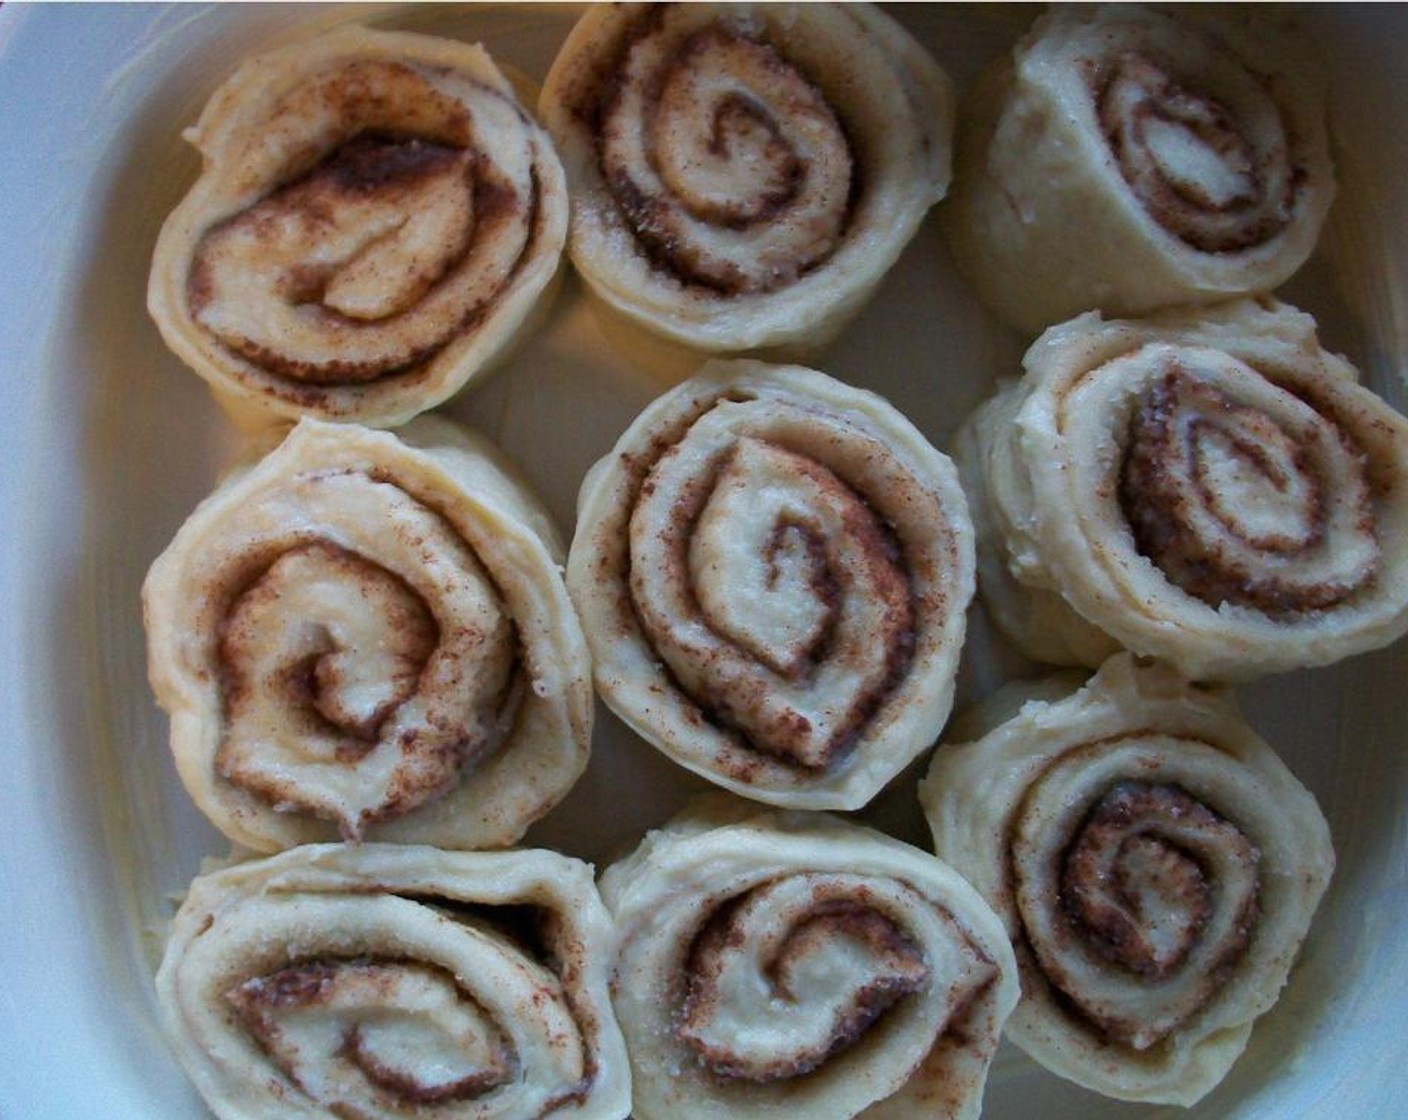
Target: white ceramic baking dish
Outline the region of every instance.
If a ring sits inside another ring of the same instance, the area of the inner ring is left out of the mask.
[[[179,137],[217,83],[244,54],[319,23],[360,19],[483,40],[497,57],[541,78],[575,14],[562,6],[358,7],[5,5],[0,10],[0,417],[8,450],[0,481],[6,528],[0,553],[0,702],[4,719],[0,817],[0,1115],[17,1120],[191,1118],[202,1109],[156,1030],[151,978],[166,916],[203,859],[226,850],[178,785],[147,684],[138,590],[146,568],[234,451],[237,441],[203,387],[165,348],[143,309],[147,268],[157,227],[197,172],[197,156]],[[1289,988],[1226,1083],[1188,1115],[1201,1118],[1385,1117],[1402,1113],[1402,1071],[1408,1063],[1408,936],[1408,643],[1325,670],[1279,677],[1241,690],[1250,719],[1319,798],[1333,829],[1340,867]],[[1302,9],[1332,70],[1332,122],[1342,189],[1317,255],[1282,294],[1319,318],[1326,343],[1352,357],[1376,389],[1403,409],[1408,338],[1408,114],[1408,8],[1350,5]],[[567,533],[580,476],[662,385],[616,356],[570,281],[546,330],[491,382],[461,395],[446,411],[481,427],[522,464]],[[1022,341],[993,325],[951,271],[941,234],[930,220],[872,304],[821,364],[831,374],[884,392],[941,445],[997,374],[1014,371]],[[527,838],[603,863],[673,812],[698,785],[601,713],[592,768],[573,794]],[[896,10],[962,85],[1031,20],[1030,8],[902,5]],[[1114,1117],[1169,1115],[1174,1111],[1110,1103],[1060,1082],[1008,1047],[995,1064],[985,1116]],[[910,773],[863,816],[902,836],[925,842]],[[959,702],[992,688],[1007,665],[977,619],[965,662]]]

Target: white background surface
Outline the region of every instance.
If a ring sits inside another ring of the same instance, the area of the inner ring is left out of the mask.
[[[145,571],[237,446],[200,381],[167,353],[144,311],[146,273],[157,226],[197,173],[197,157],[179,138],[215,85],[244,54],[317,21],[371,18],[363,7],[0,6],[0,419],[9,450],[0,478],[5,530],[0,556],[0,710],[5,714],[0,809],[0,1110],[2,1120],[161,1120],[202,1114],[156,1030],[149,982],[163,919],[204,856],[223,854],[224,843],[188,803],[166,753],[164,720],[147,692],[138,592]],[[1408,936],[1408,645],[1327,669],[1263,682],[1242,691],[1249,717],[1322,801],[1335,837],[1341,866],[1286,998],[1259,1026],[1249,1051],[1225,1084],[1192,1113],[1111,1103],[1059,1082],[1005,1048],[989,1085],[987,1117],[1390,1117],[1405,1111],[1396,1101],[1408,1055]],[[1343,187],[1319,254],[1282,295],[1320,318],[1326,343],[1347,353],[1401,410],[1408,338],[1408,108],[1407,8],[1307,9],[1336,81],[1332,117]],[[563,532],[570,534],[577,481],[661,385],[616,357],[570,281],[547,329],[491,382],[468,390],[446,410],[497,438],[543,493]],[[991,325],[953,274],[931,220],[867,311],[819,367],[889,396],[940,446],[998,374],[1014,372],[1024,343]],[[593,766],[569,799],[528,838],[604,864],[700,786],[600,713]],[[573,16],[557,6],[396,9],[389,23],[483,40],[495,56],[541,78]],[[961,84],[1031,20],[1030,8],[909,7],[899,12]],[[1013,667],[990,643],[978,617],[966,655],[959,700],[976,698]],[[911,773],[864,817],[923,844]]]

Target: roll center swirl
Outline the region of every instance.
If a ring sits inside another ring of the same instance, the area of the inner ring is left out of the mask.
[[[715,24],[681,38],[647,27],[628,47],[618,90],[603,110],[600,156],[604,178],[632,231],[658,265],[683,281],[730,293],[764,293],[789,283],[830,256],[839,243],[849,217],[853,174],[852,155],[842,126],[819,89],[770,45],[730,26]]]
[[[1122,176],[1154,219],[1190,246],[1207,253],[1237,252],[1274,238],[1290,221],[1295,179],[1286,149],[1289,140],[1268,96],[1248,77],[1247,105],[1233,105],[1212,92],[1183,86],[1163,64],[1137,52],[1126,52],[1113,61],[1096,94],[1096,112]],[[1255,139],[1252,126],[1269,124],[1270,134]]]
[[[716,481],[690,540],[689,567],[700,606],[714,627],[775,671],[794,679],[803,679],[825,653],[824,645],[836,622],[838,601],[843,585],[851,582],[835,555],[836,504],[851,497],[805,458],[755,440],[743,440]]]
[[[1120,502],[1140,550],[1183,590],[1213,605],[1228,602],[1272,613],[1319,609],[1343,601],[1371,580],[1378,566],[1372,504],[1359,450],[1333,421],[1277,389],[1269,401],[1245,404],[1175,363],[1143,396],[1131,422],[1120,484]]]
[[[215,634],[226,726],[214,760],[221,778],[280,810],[309,813],[335,821],[347,837],[360,837],[368,825],[400,817],[446,794],[467,770],[499,745],[517,712],[517,641],[499,594],[478,561],[436,515],[394,488],[354,473],[309,476],[277,498],[328,516],[321,529],[259,543],[226,576],[228,597]],[[339,502],[367,517],[382,516],[383,538],[345,545]]]
[[[529,243],[529,213],[535,202],[532,178],[510,157],[504,167],[475,149],[477,121],[469,111],[411,66],[363,61],[311,80],[284,99],[270,129],[306,135],[303,145],[281,153],[285,164],[264,169],[275,181],[266,195],[207,231],[196,246],[186,287],[193,318],[231,350],[263,369],[315,386],[356,385],[410,369],[443,349],[508,279]],[[494,96],[486,89],[474,87],[488,101]]]
[[[821,769],[842,758],[913,652],[914,614],[910,584],[893,537],[864,499],[822,463],[767,439],[742,435],[717,454],[713,473],[688,474],[696,466],[686,444],[661,459],[632,518],[632,590],[640,621],[664,659],[690,693],[721,725],[742,732],[753,747],[799,767]],[[667,528],[647,534],[646,527],[660,522]]]
[[[1175,787],[1130,783],[1118,785],[1098,803],[1066,857],[1062,875],[1062,894],[1072,918],[1083,927],[1100,956],[1136,974],[1158,980],[1168,976],[1183,963],[1213,914],[1214,891],[1198,851],[1185,845],[1184,837],[1190,829],[1231,849],[1240,863],[1255,863],[1250,844],[1235,828]]]
[[[1014,853],[1019,913],[1039,970],[1067,1010],[1101,1038],[1141,1052],[1155,1046],[1204,1008],[1249,948],[1258,916],[1261,893],[1261,851],[1244,830],[1205,799],[1159,773],[1167,768],[1155,752],[1156,739],[1134,737],[1108,747],[1111,784],[1077,794],[1056,771],[1032,795],[1043,807],[1023,824],[1024,833]],[[1061,812],[1063,820],[1045,822],[1045,835],[1036,836],[1034,823],[1045,809]],[[1189,740],[1165,740],[1166,745],[1202,755],[1205,746]],[[1115,776],[1141,771],[1151,778]]]
[[[721,907],[692,944],[687,965],[688,988],[676,1029],[679,1037],[715,1076],[765,1082],[805,1076],[857,1042],[892,1005],[929,984],[930,970],[922,950],[895,921],[861,893],[805,875],[762,886]]]
[[[227,991],[226,998],[251,1034],[281,1070],[307,1094],[317,1100],[357,1099],[384,1094],[406,1105],[430,1105],[473,1099],[510,1082],[518,1069],[509,1041],[481,1008],[440,968],[393,961],[332,961],[316,959],[246,980]]]
[[[415,690],[418,678],[439,637],[435,621],[412,590],[395,576],[349,551],[316,544],[286,552],[239,598],[227,618],[222,637],[222,652],[230,674],[229,701],[235,719],[245,716],[257,688],[271,683],[290,709],[321,718],[332,733],[347,737],[334,749],[337,757],[355,758],[371,745],[389,713]],[[362,590],[362,599],[389,640],[369,648],[361,648],[336,603],[345,580],[353,580]],[[261,644],[247,640],[291,613],[302,622],[286,631],[286,642],[275,664],[263,661]]]

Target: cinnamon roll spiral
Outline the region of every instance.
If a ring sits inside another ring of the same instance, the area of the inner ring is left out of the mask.
[[[996,695],[954,732],[966,741],[940,747],[920,791],[939,855],[968,879],[1003,917],[1013,940],[1021,973],[1022,1001],[1007,1024],[1008,1037],[1051,1070],[1096,1091],[1122,1099],[1191,1105],[1218,1084],[1244,1049],[1254,1021],[1277,1000],[1335,865],[1328,828],[1312,796],[1240,717],[1227,686],[1192,685],[1164,664],[1141,665],[1128,653],[1114,656],[1083,688],[1053,683]]]
[[[953,193],[944,208],[945,224],[960,264],[992,309],[1032,333],[1087,309],[1128,316],[1178,304],[1266,292],[1291,276],[1312,252],[1336,187],[1325,132],[1324,82],[1303,44],[1276,14],[1211,12],[1116,4],[1059,8],[1038,21],[1026,38],[980,80],[962,117]]]
[[[1169,312],[1141,321],[1106,321],[1089,314],[1046,332],[1026,354],[1024,378],[1001,389],[965,426],[954,449],[977,512],[982,593],[1002,631],[1037,660],[1094,665],[1119,646],[1168,659],[1192,677],[1230,680],[1332,661],[1391,642],[1408,628],[1408,422],[1358,382],[1353,366],[1320,348],[1311,317],[1280,304],[1243,301],[1197,312]]]
[[[561,798],[586,765],[593,717],[587,648],[557,568],[555,534],[538,504],[486,443],[446,422],[422,416],[404,429],[403,438],[351,426],[303,420],[267,458],[227,479],[191,516],[149,573],[144,592],[151,679],[159,701],[171,716],[172,748],[184,783],[212,821],[238,843],[263,851],[338,837],[430,842],[449,848],[505,846]]]
[[[572,192],[573,221],[569,253],[592,290],[616,315],[694,352],[717,353],[769,350],[773,355],[811,353],[861,306],[947,186],[952,108],[949,82],[935,62],[890,18],[864,5],[727,4],[625,5],[593,7],[571,32],[545,82],[540,111],[562,154]]]
[[[887,403],[812,370],[740,361],[713,363],[647,408],[583,482],[567,580],[592,645],[598,691],[619,716],[677,762],[736,792],[770,803],[813,808],[859,808],[935,738],[949,710],[973,581],[970,524],[953,466]]]
[[[177,917],[156,982],[163,1024],[185,1071],[220,1120],[442,1117],[511,1120],[561,1116],[617,1120],[630,1112],[629,1068],[606,988],[611,926],[587,864],[551,852],[450,853],[423,846],[314,845],[202,875],[194,881]]]
[[[908,845],[828,816],[760,811],[721,794],[702,800],[603,874],[601,890],[616,923],[618,946],[613,997],[631,1058],[636,1117],[688,1120],[776,1115],[977,1117],[988,1068],[1017,991],[1011,951],[995,915],[950,868]]]
[[[162,228],[150,280],[149,307],[170,347],[210,383],[235,412],[288,417],[307,415],[390,426],[445,400],[502,352],[541,303],[558,268],[566,235],[567,203],[563,173],[549,139],[517,101],[512,87],[481,47],[420,35],[345,28],[250,59],[216,92],[188,137],[204,155],[204,173]]]

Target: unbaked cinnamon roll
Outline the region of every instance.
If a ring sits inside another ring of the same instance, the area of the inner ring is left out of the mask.
[[[982,594],[1000,628],[1027,654],[1042,661],[1095,665],[1119,646],[1170,660],[1191,677],[1234,680],[1332,661],[1391,642],[1408,629],[1408,422],[1360,383],[1353,366],[1319,347],[1313,319],[1280,303],[1240,301],[1210,309],[1170,312],[1138,321],[1107,321],[1092,313],[1045,332],[1025,355],[1025,373],[980,408],[961,431],[954,450],[977,512]]]
[[[650,833],[635,853],[606,870],[600,886],[618,931],[613,1000],[631,1054],[636,1114],[641,1120],[757,1117],[778,1115],[978,1117],[988,1067],[1017,994],[1013,957],[1000,923],[969,885],[943,863],[899,841],[826,815],[766,812],[723,795],[710,795],[662,830]]]
[[[391,426],[448,398],[500,354],[540,307],[561,260],[567,225],[566,183],[550,140],[517,101],[513,88],[481,47],[444,39],[351,27],[248,59],[218,90],[187,137],[204,156],[203,173],[161,231],[150,277],[149,308],[169,346],[214,387],[222,402],[243,415],[328,418]]]
[[[314,845],[202,875],[195,880],[176,918],[156,983],[163,1026],[187,1074],[220,1120],[446,1117],[503,1120],[572,1117],[618,1120],[630,1111],[629,1068],[607,991],[611,926],[587,864],[547,851],[451,853],[420,846]]]
[[[1240,716],[1227,686],[1191,685],[1168,666],[1118,654],[1083,687],[1056,682],[1001,691],[959,724],[960,741],[940,746],[920,792],[939,856],[966,877],[1003,917],[1013,941],[1021,974],[1022,1001],[1007,1024],[1007,1036],[1050,1070],[1089,1088],[1120,1099],[1192,1105],[1218,1084],[1244,1049],[1254,1022],[1277,1001],[1335,865],[1328,828],[1312,796]]]
[[[571,186],[573,216],[569,253],[591,289],[615,315],[692,351],[707,353],[769,352],[794,357],[812,353],[863,304],[947,186],[953,109],[949,80],[933,60],[891,18],[865,5],[741,4],[625,4],[592,6],[569,35],[545,82],[540,113],[558,145]]]
[[[676,761],[732,791],[769,803],[812,808],[858,808],[935,739],[950,709],[973,577],[971,526],[953,465],[883,399],[808,369],[739,361],[712,363],[644,411],[584,480],[566,578],[593,648],[597,690],[633,729]]]
[[[535,498],[485,442],[445,421],[422,416],[396,435],[306,419],[268,456],[231,476],[194,512],[150,571],[144,589],[151,682],[171,721],[171,743],[180,775],[202,810],[233,840],[261,852],[335,837],[423,842],[454,848],[506,846],[559,801],[587,764],[592,720],[589,656],[559,571],[557,538]]]
[[[1256,10],[1228,13],[1129,5],[1060,6],[1041,18],[1026,37],[979,81],[962,113],[953,192],[943,209],[945,225],[959,262],[987,304],[1012,323],[1032,333],[1085,310],[1138,315],[1163,307],[1270,291],[1294,273],[1313,250],[1336,187],[1326,139],[1323,78],[1281,13]]]

